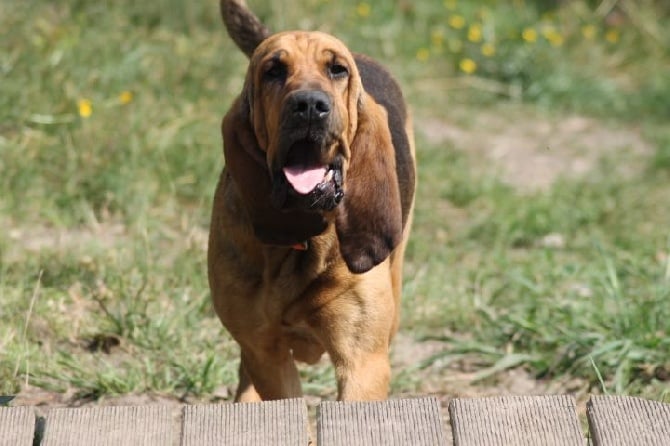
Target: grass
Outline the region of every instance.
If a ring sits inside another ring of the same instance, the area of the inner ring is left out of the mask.
[[[420,180],[413,237],[408,249],[402,330],[414,337],[444,340],[446,348],[428,362],[474,357],[482,387],[506,368],[523,367],[543,381],[576,376],[595,390],[667,399],[670,343],[670,202],[667,194],[670,177],[670,95],[668,31],[659,25],[669,12],[661,3],[621,1],[608,15],[582,1],[565,2],[561,7],[542,8],[531,2],[342,2],[309,0],[250,3],[273,28],[316,27],[339,35],[355,49],[382,58],[398,76],[417,115]],[[0,44],[0,223],[4,229],[0,234],[0,394],[14,394],[29,386],[88,396],[146,392],[206,398],[218,388],[236,383],[237,349],[210,309],[206,276],[205,249],[212,193],[222,162],[219,126],[221,117],[242,85],[245,59],[226,37],[214,2],[95,3],[70,0],[51,5],[42,2],[9,0],[0,5],[0,25],[7,31]],[[489,159],[455,143],[434,142],[421,127],[427,117],[477,132],[487,114],[507,116],[508,125],[521,125],[531,115],[553,123],[576,113],[587,115],[609,129],[627,128],[640,133],[649,147],[626,172],[628,157],[608,150],[587,176],[562,176],[547,189],[533,190],[511,186]],[[329,367],[303,369],[308,393],[333,396],[335,384]],[[394,392],[421,391],[421,382],[398,370]]]

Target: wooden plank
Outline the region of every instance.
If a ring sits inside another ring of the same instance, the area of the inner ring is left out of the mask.
[[[182,432],[182,446],[212,446],[216,445],[237,446],[269,445],[284,446],[307,445],[309,441],[307,411],[306,405],[303,399],[290,399],[257,403],[246,403],[211,405],[202,405],[186,406],[184,410],[184,418]]]
[[[440,412],[440,407],[436,398],[426,397],[427,398],[399,399],[376,402],[322,402],[319,407],[317,423],[317,438],[319,446],[397,446],[446,445],[447,441],[442,426],[443,421]]]
[[[36,421],[35,414],[32,408],[28,407],[0,407],[0,446],[32,446]]]
[[[117,406],[78,408],[58,408],[47,411],[42,446],[88,446],[92,445],[109,446],[124,446],[131,445],[154,446],[168,446],[177,441],[179,434],[179,424],[170,407],[166,406],[151,405],[147,406]]]
[[[563,395],[554,396],[507,396],[472,399],[455,399],[450,402],[449,409],[455,446],[576,446],[583,446],[585,442],[576,413],[576,404],[573,396]]]
[[[587,405],[587,416],[591,434],[595,446],[636,446],[640,445],[651,446],[665,446],[670,445],[670,405],[640,398],[621,396],[592,396]]]

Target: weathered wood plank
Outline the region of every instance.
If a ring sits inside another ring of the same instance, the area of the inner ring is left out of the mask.
[[[0,407],[0,446],[32,446],[36,421],[35,414],[32,408],[28,407]]]
[[[129,445],[158,446],[168,446],[174,443],[179,435],[179,424],[173,415],[171,408],[166,406],[151,405],[149,406],[119,406],[76,408],[58,408],[47,411],[42,446],[125,446]]]
[[[595,446],[666,446],[670,445],[670,405],[654,401],[634,397],[616,396],[592,396],[587,405],[587,416],[589,423],[591,435]]]
[[[555,396],[510,396],[470,399],[455,399],[450,402],[449,409],[455,446],[583,446],[585,442],[576,413],[574,397],[565,395]]]
[[[198,405],[185,407],[182,434],[182,446],[212,446],[216,445],[237,446],[265,446],[269,445],[284,446],[307,445],[309,441],[307,410],[306,405],[303,399],[292,399],[257,403],[246,403],[211,405]]]
[[[380,402],[322,402],[319,407],[317,423],[317,437],[319,446],[397,446],[446,445],[447,441],[442,426],[443,422],[438,401],[432,397],[427,398],[399,399]]]

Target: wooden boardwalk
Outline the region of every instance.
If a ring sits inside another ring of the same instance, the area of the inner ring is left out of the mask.
[[[322,402],[317,409],[316,435],[311,435],[307,406],[301,399],[249,404],[194,405],[178,407],[156,405],[73,408],[52,408],[39,417],[34,407],[0,407],[0,446],[103,446],[154,445],[161,446],[256,445],[260,446],[307,445],[311,442],[323,446],[419,446],[423,445],[488,446],[586,446],[670,446],[670,405],[633,397],[593,396],[587,406],[588,432],[583,431],[577,416],[575,400],[570,395],[551,396],[509,396],[451,400],[448,411],[449,421],[435,398],[394,399],[383,402],[361,403]],[[451,424],[451,435],[446,434],[446,422]]]

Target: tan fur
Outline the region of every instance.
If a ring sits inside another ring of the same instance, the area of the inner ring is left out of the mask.
[[[252,401],[299,397],[302,393],[295,361],[315,363],[326,351],[333,362],[338,386],[338,400],[374,400],[387,398],[390,378],[389,345],[397,328],[402,278],[402,259],[411,224],[411,210],[403,227],[399,184],[386,109],[365,92],[352,53],[338,40],[324,33],[290,32],[273,35],[263,40],[252,52],[244,90],[224,118],[222,128],[226,164],[215,192],[208,253],[209,278],[215,312],[241,348],[240,379],[235,401]],[[291,92],[307,88],[328,93],[334,108],[330,132],[337,135],[325,152],[327,157],[343,157],[344,199],[334,210],[319,213],[276,209],[269,203],[272,167],[281,159],[282,104]],[[392,247],[375,266],[362,264],[363,273],[355,273],[358,250],[372,251],[366,244],[377,236],[369,230],[390,231],[383,237]],[[283,84],[265,82],[263,76],[269,60],[279,54],[290,72]],[[347,66],[350,75],[345,79],[333,79],[324,74],[324,66],[334,59]],[[305,251],[294,249],[285,240],[306,240],[309,248]],[[414,147],[410,119],[404,126],[414,160]]]

